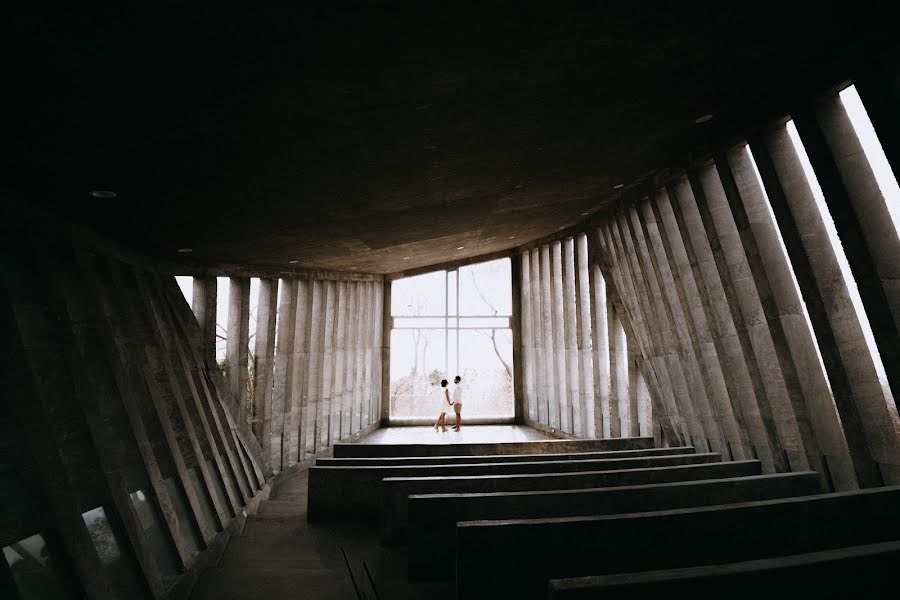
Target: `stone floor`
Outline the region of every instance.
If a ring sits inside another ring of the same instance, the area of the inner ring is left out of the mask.
[[[461,443],[508,442],[516,442],[552,439],[532,428],[518,425],[479,425],[467,426],[463,425],[460,431],[456,432],[448,428],[448,432],[436,432],[431,426],[419,427],[412,426],[406,427],[390,427],[377,430],[368,436],[355,443],[374,444],[434,443],[438,444]]]
[[[269,500],[262,505],[257,515],[248,520],[242,534],[231,540],[218,565],[202,575],[191,596],[194,600],[241,600],[254,598],[304,600],[353,600],[357,598],[341,552],[342,547],[348,555],[357,584],[363,587],[366,597],[373,598],[362,564],[366,562],[381,599],[393,598],[438,600],[455,598],[455,584],[445,582],[412,584],[407,581],[407,548],[386,548],[379,545],[377,528],[373,526],[345,524],[309,525],[306,520],[308,470],[304,469],[284,474],[276,483]],[[359,443],[435,443],[546,440],[544,435],[530,428],[517,426],[470,426],[459,432],[436,433],[431,427],[403,427],[380,429]],[[455,556],[449,550],[446,558],[448,571],[455,569]]]

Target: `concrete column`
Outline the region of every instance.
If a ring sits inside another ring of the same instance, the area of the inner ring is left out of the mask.
[[[673,189],[677,203],[660,202],[659,206],[668,229],[677,228],[685,233],[684,246],[696,280],[699,284],[698,295],[703,303],[704,311],[710,318],[710,329],[717,353],[722,361],[723,372],[729,375],[725,380],[731,398],[738,400],[756,456],[767,473],[784,470],[786,466],[774,418],[764,389],[755,369],[755,360],[741,320],[739,310],[731,307],[737,304],[726,291],[712,247],[712,241],[719,242],[714,229],[706,230],[691,184],[686,177],[675,182]],[[722,273],[728,272],[723,260]],[[673,209],[670,216],[668,208]]]
[[[203,359],[214,365],[216,361],[216,332],[217,296],[217,285],[216,278],[211,276],[193,277],[192,309],[200,327]]]
[[[377,415],[373,415],[372,404],[372,378],[373,356],[373,345],[374,333],[373,329],[374,317],[374,286],[372,282],[362,282],[365,296],[366,324],[364,329],[365,337],[364,388],[363,386],[364,398],[364,426],[368,426],[377,419]]]
[[[272,425],[272,384],[274,365],[277,290],[277,280],[260,279],[257,310],[257,324],[254,345],[253,394],[252,402],[253,410],[253,430],[263,450],[263,460],[267,470],[272,468],[273,457],[280,456],[280,447],[276,449],[272,447],[273,430]]]
[[[359,332],[360,317],[356,290],[357,282],[349,281],[346,286],[347,318],[346,324],[345,359],[342,403],[341,432],[342,438],[356,433],[359,429],[359,411],[354,401],[355,382],[356,348]]]
[[[765,137],[766,152],[754,148],[776,219],[802,289],[829,378],[842,425],[860,484],[864,486],[876,486],[888,481],[892,473],[897,474],[898,447],[897,410],[883,371],[878,367],[867,344],[866,335],[855,307],[833,242],[826,227],[826,217],[819,208],[797,153],[785,127],[781,125]]]
[[[608,425],[609,437],[622,437],[620,408],[621,404],[620,393],[623,387],[619,380],[623,374],[619,363],[624,360],[622,345],[624,341],[624,334],[620,334],[622,328],[616,311],[607,306],[607,326],[609,343],[610,383],[608,413],[603,415]]]
[[[271,438],[273,470],[280,471],[288,466],[290,432],[293,428],[291,401],[293,350],[296,286],[294,281],[282,279],[278,287],[279,291],[278,314],[275,347],[274,370],[274,382],[271,409]]]
[[[381,422],[387,424],[389,417],[389,400],[391,345],[391,333],[390,329],[391,317],[391,281],[385,280],[382,284],[382,292],[381,317],[379,330],[381,337],[381,383],[380,388],[381,392],[380,411]]]
[[[324,322],[322,360],[322,369],[320,383],[321,394],[319,405],[319,413],[317,451],[325,450],[331,443],[331,428],[333,396],[332,392],[334,376],[334,336],[337,311],[337,289],[335,281],[324,281]]]
[[[634,343],[628,343],[626,335],[626,341],[628,365],[627,371],[628,375],[628,413],[629,417],[627,434],[630,438],[640,436],[642,411],[639,406],[638,387],[638,380],[640,376],[639,367],[639,352]]]
[[[542,361],[544,365],[545,373],[544,403],[546,406],[544,414],[547,421],[540,421],[551,427],[558,427],[559,423],[558,396],[556,377],[556,362],[554,336],[552,299],[553,295],[550,254],[550,245],[545,245],[540,248],[541,258],[541,304],[544,347],[544,357]]]
[[[615,390],[610,395],[615,397],[615,402],[611,402],[610,419],[614,420],[618,416],[618,428],[613,424],[613,434],[622,437],[628,437],[631,417],[629,410],[628,345],[621,317],[618,311],[612,311],[615,320],[610,324],[610,334],[614,342],[611,346],[611,356],[615,355],[613,381]]]
[[[325,303],[325,282],[317,280],[312,282],[311,299],[311,318],[309,356],[309,372],[307,385],[308,403],[306,438],[307,443],[306,450],[310,455],[317,452],[318,444],[317,440],[320,435],[321,391],[322,363],[324,343]]]
[[[344,411],[344,374],[346,354],[346,334],[348,317],[347,312],[348,303],[347,298],[347,289],[348,283],[344,281],[337,281],[336,323],[335,327],[334,374],[332,388],[332,412],[331,433],[332,443],[342,439],[342,422]]]
[[[533,390],[533,395],[530,400],[530,418],[541,423],[547,424],[546,403],[546,379],[543,364],[547,359],[544,347],[542,309],[542,283],[540,265],[540,252],[537,248],[529,251],[531,272],[530,285],[530,291],[532,312],[531,317],[531,327],[533,343],[533,353],[531,363],[534,383]]]
[[[680,293],[679,298],[686,311],[685,323],[690,327],[692,340],[709,393],[724,421],[737,430],[730,432],[731,453],[735,458],[752,456],[750,437],[763,445],[767,444],[761,420],[749,425],[744,416],[744,410],[736,396],[738,392],[729,390],[720,360],[725,360],[719,354],[707,319],[705,297],[698,288],[682,236],[667,192],[663,190],[658,194],[654,205],[659,214],[659,222],[663,227],[665,238],[660,237],[654,244],[665,250],[667,248],[673,270],[672,276]],[[689,193],[689,185],[685,178],[675,184],[680,193]],[[752,384],[747,373],[746,378],[737,377],[746,387],[745,393],[752,394]],[[682,186],[688,186],[687,191],[683,190]],[[727,310],[726,306],[720,308]]]
[[[819,357],[819,353],[802,298],[766,196],[758,178],[747,145],[728,152],[728,160],[769,284],[786,344],[795,368],[811,424],[831,477],[838,489],[852,489],[856,487],[856,478],[841,424],[841,420]]]
[[[373,305],[373,361],[371,391],[373,400],[371,424],[379,421],[382,413],[382,408],[386,403],[387,396],[381,394],[383,387],[381,381],[383,370],[382,355],[385,305],[384,307],[384,286],[382,281],[373,281],[374,300]]]
[[[667,372],[667,381],[663,384],[671,390],[672,398],[679,414],[684,416],[693,445],[701,451],[709,450],[710,437],[711,432],[704,430],[704,424],[698,415],[688,390],[688,386],[684,376],[684,369],[673,345],[673,334],[654,278],[650,278],[641,264],[641,256],[635,243],[626,216],[622,215],[610,224],[610,230],[619,247],[619,251],[623,264],[627,258],[633,283],[644,308],[644,323],[648,325],[651,338],[659,341],[655,343],[659,369]]]
[[[523,292],[522,288],[523,274],[521,262],[510,258],[511,276],[511,316],[510,323],[512,342],[512,371],[514,419],[516,423],[523,423],[527,402],[525,395],[525,375],[523,367],[525,352],[523,330]]]
[[[567,411],[569,422],[569,432],[577,436],[583,436],[579,366],[579,356],[577,338],[578,327],[577,320],[577,301],[575,263],[575,252],[574,239],[568,238],[562,242],[563,252],[563,261],[564,291],[563,296],[565,345],[567,374]]]
[[[779,438],[792,471],[808,470],[821,461],[815,456],[818,446],[807,423],[802,428],[786,385],[768,323],[743,246],[718,170],[714,164],[700,169],[699,176],[713,224],[724,254],[731,282],[735,289],[737,302],[747,330],[752,350],[760,367],[760,376],[775,417],[775,424],[779,431]]]
[[[551,404],[550,411],[550,426],[567,432],[571,432],[570,412],[568,408],[568,379],[565,348],[565,333],[563,280],[562,261],[562,247],[560,242],[554,242],[550,244],[551,263],[551,280],[553,348],[551,360],[555,361],[556,402]]]
[[[592,402],[594,417],[593,427],[595,437],[607,438],[611,437],[609,414],[610,392],[610,346],[608,334],[608,312],[606,284],[598,265],[594,264],[592,268],[592,321],[593,325],[592,354],[595,373],[594,384],[594,397]]]
[[[594,364],[592,359],[591,334],[591,296],[589,266],[590,260],[586,234],[579,234],[576,238],[577,272],[578,306],[578,340],[580,387],[580,397],[579,402],[582,409],[582,419],[581,436],[588,438],[594,438],[596,434],[594,408]]]
[[[637,281],[632,274],[629,258],[625,253],[617,227],[611,220],[601,230],[601,244],[615,265],[611,270],[617,289],[621,291],[621,301],[631,307],[629,311],[634,323],[635,336],[642,348],[642,353],[648,361],[648,367],[655,375],[658,393],[660,413],[664,411],[668,418],[660,418],[661,423],[668,421],[672,429],[669,437],[681,444],[692,444],[692,437],[688,422],[676,400],[669,373],[669,368],[659,348],[659,338],[652,324],[653,318],[642,286],[638,292]]]
[[[742,433],[735,418],[723,381],[712,379],[701,360],[692,323],[686,315],[682,291],[677,284],[673,270],[650,200],[640,204],[646,230],[646,244],[652,250],[657,275],[671,314],[674,327],[679,343],[682,360],[689,370],[689,380],[696,404],[708,413],[708,426],[714,427],[721,437],[719,443],[724,446],[724,454],[740,461],[748,456]],[[657,191],[656,202],[668,198],[664,188]],[[713,355],[708,362],[719,366]],[[635,229],[641,222],[635,218]]]
[[[235,417],[243,419],[246,414],[248,370],[249,334],[249,305],[250,283],[249,278],[230,278],[228,324],[226,347],[226,376],[229,386],[229,404]]]
[[[288,442],[291,457],[287,464],[291,466],[305,458],[306,447],[308,416],[307,408],[309,399],[308,394],[309,365],[310,309],[311,287],[308,281],[298,280],[296,284],[295,316],[294,321],[294,346],[291,393],[291,407],[293,427]]]
[[[366,330],[369,325],[367,321],[367,308],[365,290],[365,282],[355,282],[357,301],[357,307],[360,318],[357,324],[356,357],[354,392],[354,402],[359,418],[358,431],[367,426],[369,417],[365,400],[365,354]]]
[[[895,408],[900,400],[900,291],[900,239],[870,165],[839,97],[835,95],[815,106],[813,114],[801,112],[794,115],[794,121],[822,189],[824,197],[856,282],[890,386],[894,393]]]
[[[520,327],[523,347],[523,360],[519,367],[519,371],[524,371],[524,388],[525,396],[524,401],[525,417],[530,418],[535,418],[530,409],[534,393],[534,376],[532,364],[533,356],[533,347],[531,327],[532,320],[531,307],[531,278],[530,253],[526,251],[519,256],[520,261],[521,283],[520,297],[522,306]]]
[[[653,435],[654,429],[653,425],[652,404],[649,391],[644,373],[644,360],[638,355],[636,362],[636,377],[635,394],[637,402],[639,428],[638,435],[644,437]]]

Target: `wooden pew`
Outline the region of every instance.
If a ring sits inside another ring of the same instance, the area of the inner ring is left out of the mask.
[[[547,473],[543,474],[464,477],[387,478],[383,480],[385,501],[382,540],[386,544],[399,543],[404,539],[408,520],[408,496],[419,494],[453,493],[523,492],[545,490],[570,490],[624,486],[760,475],[762,466],[758,460],[666,467],[573,473]]]
[[[469,464],[515,462],[532,462],[570,460],[589,460],[654,456],[663,456],[696,453],[692,446],[680,447],[656,448],[645,449],[590,452],[557,453],[551,454],[518,454],[471,456],[390,457],[360,458],[320,458],[315,461],[315,466],[412,466],[450,464]]]
[[[534,454],[588,452],[619,450],[648,449],[654,447],[653,437],[636,437],[631,438],[595,439],[555,439],[535,441],[474,443],[426,444],[388,444],[338,443],[334,445],[333,457],[338,458],[434,456],[470,456],[508,454]]]
[[[573,461],[559,461],[446,465],[352,467],[311,467],[309,471],[308,498],[308,522],[339,519],[358,520],[377,520],[381,514],[382,500],[382,479],[392,477],[507,475],[538,473],[554,473],[607,470],[698,464],[721,461],[721,456],[716,453],[693,454]]]
[[[804,472],[633,486],[574,490],[468,494],[413,495],[409,497],[409,519],[408,532],[410,577],[417,580],[452,579],[452,571],[439,567],[441,558],[455,551],[455,526],[458,521],[585,516],[663,510],[809,495],[822,492],[818,473]]]
[[[634,572],[654,569],[679,568],[783,556],[900,539],[900,486],[802,497],[675,510],[592,517],[463,522],[457,525],[457,587],[460,598],[470,599],[499,597],[544,598],[549,579]]]
[[[844,547],[839,549],[717,565],[556,580],[550,580],[547,596],[553,600],[631,600],[635,598],[680,597],[701,598],[723,597],[732,600],[755,600],[769,596],[805,598],[851,598],[884,597],[897,585],[897,570],[900,565],[900,540],[867,545]]]

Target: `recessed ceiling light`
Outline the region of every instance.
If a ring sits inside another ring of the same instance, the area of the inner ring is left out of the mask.
[[[180,248],[176,251],[179,253],[185,254],[190,253],[193,251],[192,248]]]
[[[289,264],[295,264],[299,262],[298,260],[293,260],[289,261]]]
[[[583,212],[582,211],[581,216],[585,216],[589,214],[589,212],[585,211],[587,212]]]
[[[356,270],[359,268],[355,266],[353,266],[349,268],[352,270]]]
[[[408,256],[406,256],[401,259],[403,260],[408,260],[412,257]]]
[[[461,246],[457,247],[457,250],[461,250],[464,249],[464,246]]]
[[[695,119],[695,123],[700,124],[705,123],[713,119],[713,115],[711,114],[705,114]]]
[[[513,236],[509,236],[508,239],[511,240],[516,238],[516,237],[514,234]]]
[[[558,230],[562,230],[565,229],[565,226],[562,226],[558,227]]]
[[[620,183],[613,186],[613,189],[620,189],[624,187],[624,186],[625,185]]]
[[[117,197],[116,192],[108,190],[94,190],[90,192],[90,196],[99,199],[112,199]]]

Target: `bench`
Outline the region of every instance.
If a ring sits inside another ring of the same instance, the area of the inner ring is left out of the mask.
[[[900,486],[726,505],[607,516],[462,522],[457,524],[457,588],[460,597],[468,599],[497,597],[544,598],[549,579],[711,565],[820,551],[900,539]]]
[[[433,456],[471,456],[509,454],[534,454],[587,452],[644,449],[655,447],[653,437],[634,437],[629,438],[595,439],[558,439],[534,441],[510,442],[433,444],[392,444],[338,443],[333,446],[333,457],[338,458]]]

